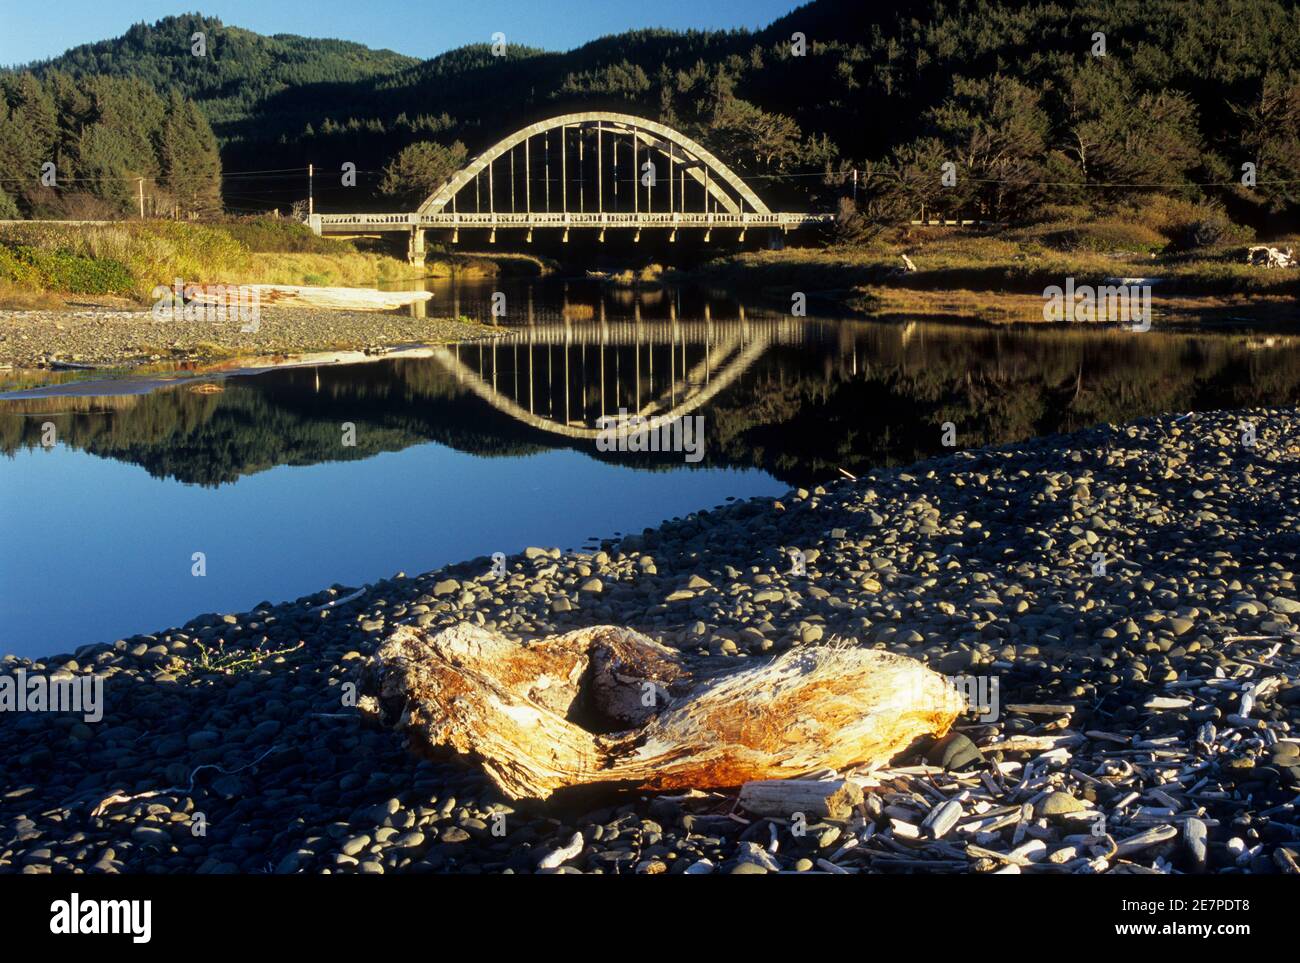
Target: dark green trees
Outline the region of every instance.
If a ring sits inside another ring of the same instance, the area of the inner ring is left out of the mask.
[[[164,99],[173,87],[195,102],[214,126],[230,169],[301,167],[312,161],[320,172],[351,161],[365,174],[359,190],[334,196],[339,205],[374,203],[379,170],[410,144],[433,137],[479,150],[520,126],[569,110],[612,108],[657,119],[694,136],[749,178],[771,204],[834,204],[820,170],[847,162],[859,171],[858,210],[1018,220],[1056,204],[1083,205],[1096,210],[1161,194],[1191,201],[1215,199],[1243,219],[1273,218],[1280,230],[1299,224],[1300,5],[1291,0],[1034,0],[813,0],[760,32],[639,30],[596,40],[565,52],[546,52],[511,43],[503,58],[479,43],[422,61],[339,41],[258,35],[192,14],[134,27],[123,37],[82,47],[35,69],[48,82],[60,71],[81,80],[108,74],[146,81]],[[47,123],[30,121],[0,149],[25,155],[49,138]],[[190,35],[206,31],[207,57],[189,55]],[[1256,186],[1241,183],[1243,162],[1255,165]],[[29,195],[5,187],[22,208],[31,207]],[[956,184],[942,183],[943,164],[954,165]],[[265,203],[286,203],[302,194],[296,188]],[[91,154],[114,154],[109,145],[95,143]]]
[[[5,173],[0,213],[28,217],[112,218],[139,214],[142,196],[147,198],[146,212],[199,216],[220,212],[221,165],[216,141],[205,117],[176,91],[166,101],[142,81],[110,76],[90,76],[79,79],[53,71],[42,80],[29,73],[0,76],[0,167]],[[46,164],[55,165],[43,180]]]
[[[54,193],[40,184],[39,177],[42,163],[57,161],[55,147],[59,134],[58,114],[53,99],[48,90],[30,74],[0,78],[0,171],[4,171],[2,184],[13,206],[26,213],[53,199]]]
[[[174,204],[184,213],[199,216],[217,213],[221,208],[220,178],[221,163],[215,140],[207,121],[192,102],[183,98],[174,90],[168,99],[164,121],[158,137],[163,188],[171,195]]]
[[[403,206],[413,208],[424,200],[446,180],[464,165],[467,151],[464,144],[458,141],[448,147],[431,141],[419,141],[402,149],[385,168],[381,185],[382,192]]]

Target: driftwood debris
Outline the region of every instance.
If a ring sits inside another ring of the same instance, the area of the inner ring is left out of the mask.
[[[658,790],[739,786],[752,780],[791,779],[826,770],[887,761],[921,736],[945,733],[964,707],[961,696],[943,677],[911,659],[875,650],[834,647],[803,647],[738,672],[696,679],[678,653],[632,630],[613,626],[585,628],[534,642],[515,642],[476,625],[463,623],[435,634],[402,625],[386,639],[367,666],[362,707],[384,724],[406,731],[415,749],[437,755],[447,749],[477,759],[500,789],[513,798],[546,798],[563,787],[608,783]]]
[[[739,805],[752,815],[787,818],[801,811],[809,820],[827,818],[847,818],[854,806],[862,801],[862,787],[845,779],[822,780],[812,779],[766,779],[747,782],[740,788]]]
[[[247,304],[254,295],[261,306],[304,307],[343,310],[393,310],[433,297],[429,291],[384,291],[379,289],[295,285],[253,284],[241,286],[240,295]],[[202,304],[213,304],[233,298],[229,290],[219,287],[196,287],[186,292],[187,299]]]
[[[1293,249],[1289,247],[1284,250],[1266,245],[1255,245],[1248,248],[1247,259],[1248,264],[1270,268],[1295,268],[1299,263],[1294,254]]]

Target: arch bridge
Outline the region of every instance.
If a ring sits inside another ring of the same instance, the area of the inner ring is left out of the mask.
[[[679,230],[700,229],[706,242],[715,230],[735,229],[741,242],[749,229],[766,229],[774,247],[789,230],[833,221],[835,215],[773,212],[737,174],[699,143],[666,125],[633,115],[603,111],[565,114],[527,126],[492,145],[441,185],[412,213],[311,214],[309,221],[314,233],[332,236],[406,232],[411,263],[424,264],[426,230],[447,230],[455,243],[462,229],[487,230],[489,242],[495,242],[498,230],[520,230],[530,242],[536,229],[556,229],[567,242],[571,230],[596,231],[601,242],[609,230],[628,229],[638,241],[643,230],[666,231],[673,242]]]

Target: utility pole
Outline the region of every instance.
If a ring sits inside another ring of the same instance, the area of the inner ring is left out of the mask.
[[[852,196],[855,207],[856,207],[858,187],[858,171],[855,167],[852,171]]]
[[[314,213],[313,183],[314,165],[309,162],[308,169],[308,178],[309,182],[308,189],[308,214],[310,218]]]
[[[143,177],[137,177],[138,198],[139,206],[139,214],[141,219],[143,220],[145,216],[144,209],[143,186]]]

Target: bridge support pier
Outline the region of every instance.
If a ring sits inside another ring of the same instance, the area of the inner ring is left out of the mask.
[[[768,232],[768,242],[767,247],[771,250],[782,250],[785,248],[784,239],[784,231],[777,229],[773,229]]]
[[[410,231],[408,243],[408,262],[413,266],[424,268],[425,264],[425,255],[426,251],[425,244],[424,230],[414,226]]]

